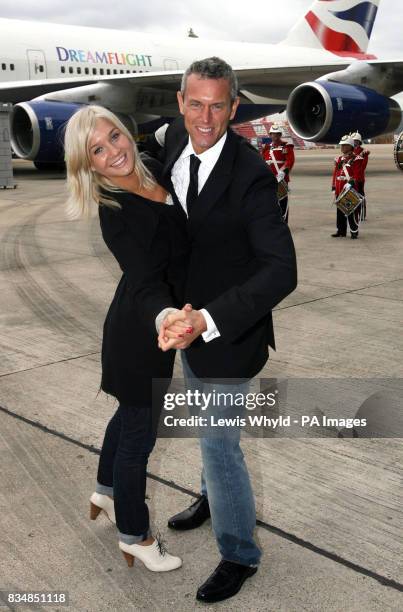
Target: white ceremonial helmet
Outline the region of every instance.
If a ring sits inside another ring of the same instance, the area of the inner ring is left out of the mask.
[[[349,145],[354,148],[355,145],[354,140],[351,135],[344,135],[341,139],[339,143],[339,145],[344,145],[342,144]]]
[[[282,129],[279,125],[275,124],[273,124],[270,128],[270,133],[278,133],[282,134]]]
[[[351,137],[353,140],[357,140],[361,142],[362,144],[362,138],[360,133],[356,132],[351,134]]]

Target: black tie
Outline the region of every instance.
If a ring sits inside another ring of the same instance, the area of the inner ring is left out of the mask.
[[[190,155],[189,176],[190,180],[186,198],[186,202],[188,217],[190,217],[191,212],[196,200],[198,196],[198,171],[201,161],[201,160],[193,154]]]

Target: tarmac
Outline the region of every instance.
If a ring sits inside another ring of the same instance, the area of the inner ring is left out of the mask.
[[[290,226],[298,253],[299,288],[275,309],[274,320],[277,347],[261,375],[284,383],[287,407],[317,398],[310,407],[318,414],[369,415],[375,425],[367,435],[328,428],[309,433],[245,436],[243,446],[256,496],[258,523],[255,536],[264,553],[258,573],[247,581],[237,597],[210,606],[195,601],[196,590],[220,561],[210,522],[190,532],[173,532],[167,528],[167,517],[185,508],[199,491],[200,455],[196,438],[160,438],[150,460],[147,490],[152,523],[166,539],[170,551],[183,557],[183,568],[166,574],[153,574],[137,561],[130,570],[117,547],[116,529],[103,514],[95,522],[89,521],[89,497],[94,488],[98,457],[105,427],[117,404],[99,392],[101,326],[119,278],[119,269],[101,239],[97,217],[87,221],[67,221],[64,208],[66,193],[64,175],[37,172],[29,162],[13,161],[17,189],[0,191],[0,460],[0,590],[19,592],[68,592],[70,611],[176,611],[206,610],[288,612],[382,612],[403,610],[402,404],[391,400],[401,397],[403,373],[403,175],[395,168],[392,145],[372,145],[367,176],[368,215],[357,240],[331,238],[337,218],[330,188],[334,150],[297,151],[290,201]],[[51,604],[24,609],[64,610],[64,606]],[[176,377],[181,377],[180,359],[176,361]],[[4,609],[21,609],[8,603]]]

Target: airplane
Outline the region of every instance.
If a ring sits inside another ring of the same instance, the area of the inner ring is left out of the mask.
[[[289,32],[285,40],[277,44],[263,44],[204,40],[192,37],[181,39],[110,29],[0,19],[0,101],[14,103],[11,124],[11,143],[16,156],[33,161],[39,169],[63,161],[63,125],[82,104],[100,104],[115,112],[135,134],[150,132],[178,115],[176,96],[183,72],[193,60],[214,55],[220,56],[233,66],[239,79],[239,93],[241,101],[235,121],[239,123],[285,110],[292,129],[302,140],[336,144],[344,134],[352,129],[361,133],[365,139],[396,130],[402,119],[400,104],[390,97],[403,90],[403,60],[394,61],[378,59],[366,52],[381,0],[315,0],[307,12]]]

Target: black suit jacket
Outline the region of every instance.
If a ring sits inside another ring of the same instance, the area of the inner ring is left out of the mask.
[[[190,248],[185,298],[196,309],[207,308],[222,336],[207,343],[201,337],[185,351],[192,371],[200,378],[251,378],[259,372],[268,359],[268,344],[275,348],[271,310],[297,286],[297,275],[295,251],[288,226],[283,222],[277,199],[277,182],[257,152],[242,138],[229,129],[221,155],[198,197],[187,225]],[[169,180],[173,166],[189,139],[181,117],[169,127],[166,133],[164,175]],[[177,215],[182,218],[186,215],[176,197]]]

